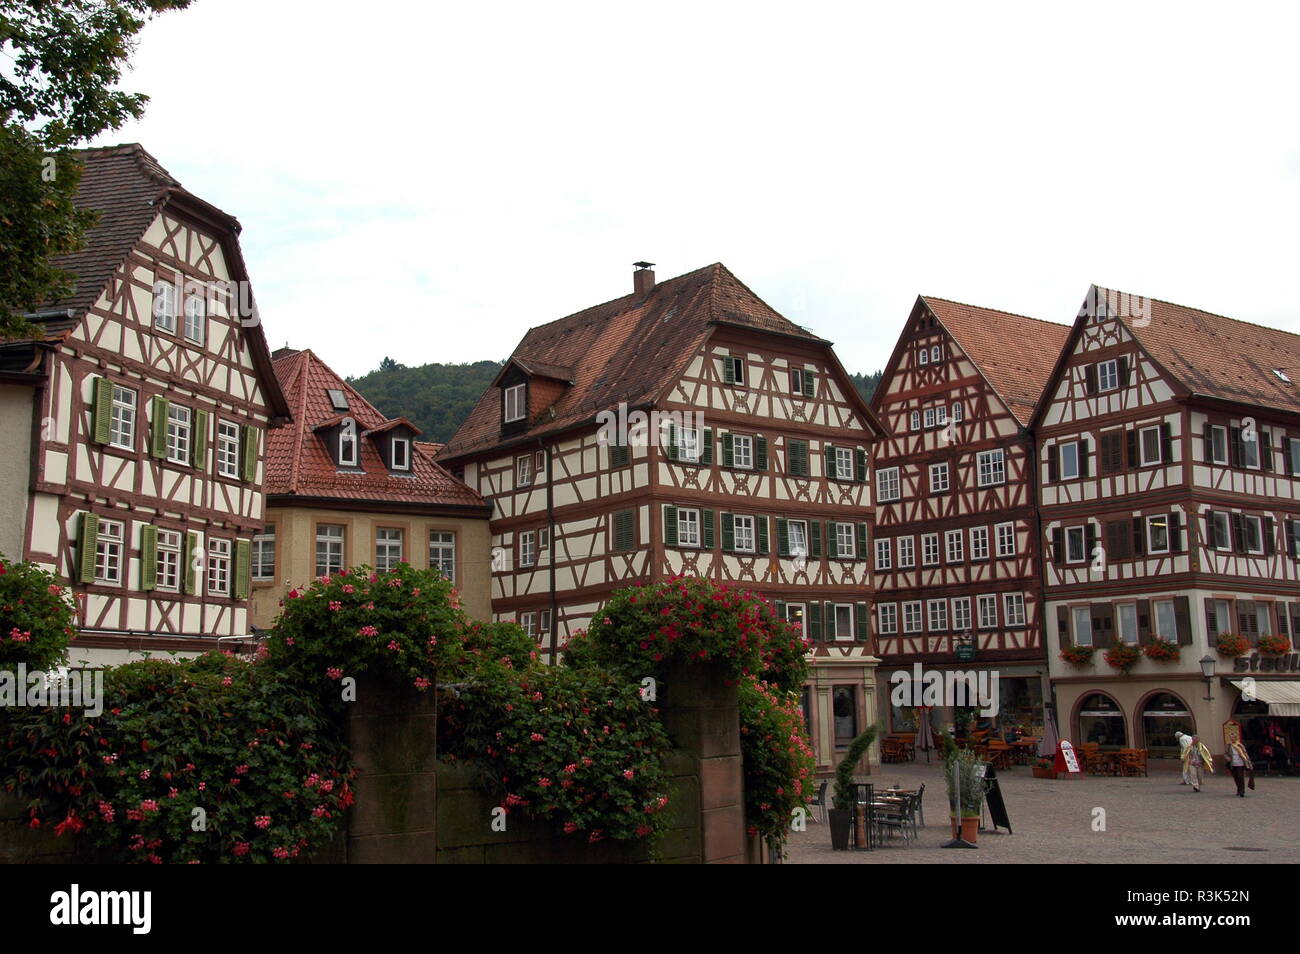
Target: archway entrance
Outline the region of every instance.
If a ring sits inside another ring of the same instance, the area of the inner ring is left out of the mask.
[[[1080,705],[1076,718],[1077,732],[1076,738],[1081,742],[1096,743],[1103,749],[1119,749],[1125,747],[1127,738],[1126,725],[1122,709],[1111,697],[1103,693],[1097,692],[1086,696]]]
[[[1195,721],[1185,702],[1176,694],[1164,690],[1150,694],[1141,706],[1142,736],[1150,758],[1178,758],[1182,754],[1175,735],[1179,732],[1189,735],[1196,735]]]

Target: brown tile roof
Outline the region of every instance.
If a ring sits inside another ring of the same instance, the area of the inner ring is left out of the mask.
[[[922,300],[972,360],[1022,425],[1028,425],[1071,330],[1070,326],[991,309],[951,301],[931,296],[921,296]]]
[[[1194,395],[1291,412],[1300,412],[1300,335],[1258,325],[1155,299],[1145,299],[1098,287],[1089,301],[1150,303],[1149,314],[1136,306],[1114,309],[1136,340],[1168,373]],[[1272,372],[1282,370],[1293,383],[1285,383]]]
[[[654,402],[679,374],[717,324],[730,324],[799,338],[812,342],[829,344],[775,312],[721,264],[717,263],[656,284],[647,295],[631,294],[528,330],[509,361],[549,377],[574,381],[553,404],[554,415],[536,415],[530,428],[510,439],[514,441],[590,422],[599,411],[616,408],[621,401],[633,407]],[[501,390],[495,385],[488,388],[472,412],[439,454],[445,460],[483,450],[500,443]]]
[[[360,474],[339,472],[323,437],[315,433],[323,423],[353,417],[360,433],[382,430],[392,423],[309,349],[285,354],[273,364],[292,409],[293,423],[269,433],[265,489],[266,494],[338,499],[341,503],[358,502],[483,508],[483,517],[488,513],[484,499],[433,461],[426,442],[415,442],[410,476],[394,476],[388,471],[372,438],[361,437]],[[333,407],[326,392],[331,388],[344,391],[350,409],[342,416]]]

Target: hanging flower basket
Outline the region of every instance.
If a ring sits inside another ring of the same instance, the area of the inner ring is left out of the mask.
[[[1283,655],[1291,651],[1291,644],[1288,638],[1284,636],[1271,636],[1261,636],[1259,640],[1259,649],[1263,654],[1271,656],[1278,656]]]
[[[1246,653],[1249,649],[1248,639],[1239,634],[1226,633],[1219,636],[1216,648],[1219,655],[1226,658],[1232,658]]]
[[[1176,662],[1180,657],[1180,646],[1175,642],[1153,635],[1150,640],[1143,648],[1143,653],[1152,660],[1162,662]]]
[[[1116,669],[1126,672],[1141,659],[1142,652],[1137,645],[1116,641],[1104,652],[1104,658],[1108,665]]]
[[[1095,652],[1095,647],[1089,646],[1071,645],[1062,649],[1060,653],[1060,659],[1077,666],[1085,666],[1091,662]]]

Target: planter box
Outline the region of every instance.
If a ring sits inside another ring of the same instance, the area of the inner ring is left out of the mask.
[[[852,811],[831,808],[827,812],[830,829],[833,850],[848,850],[849,846],[852,824]]]

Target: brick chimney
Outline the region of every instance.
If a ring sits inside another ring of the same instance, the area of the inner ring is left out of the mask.
[[[647,295],[655,286],[655,275],[652,269],[654,263],[641,261],[634,264],[636,270],[634,274],[634,293],[639,296]]]

